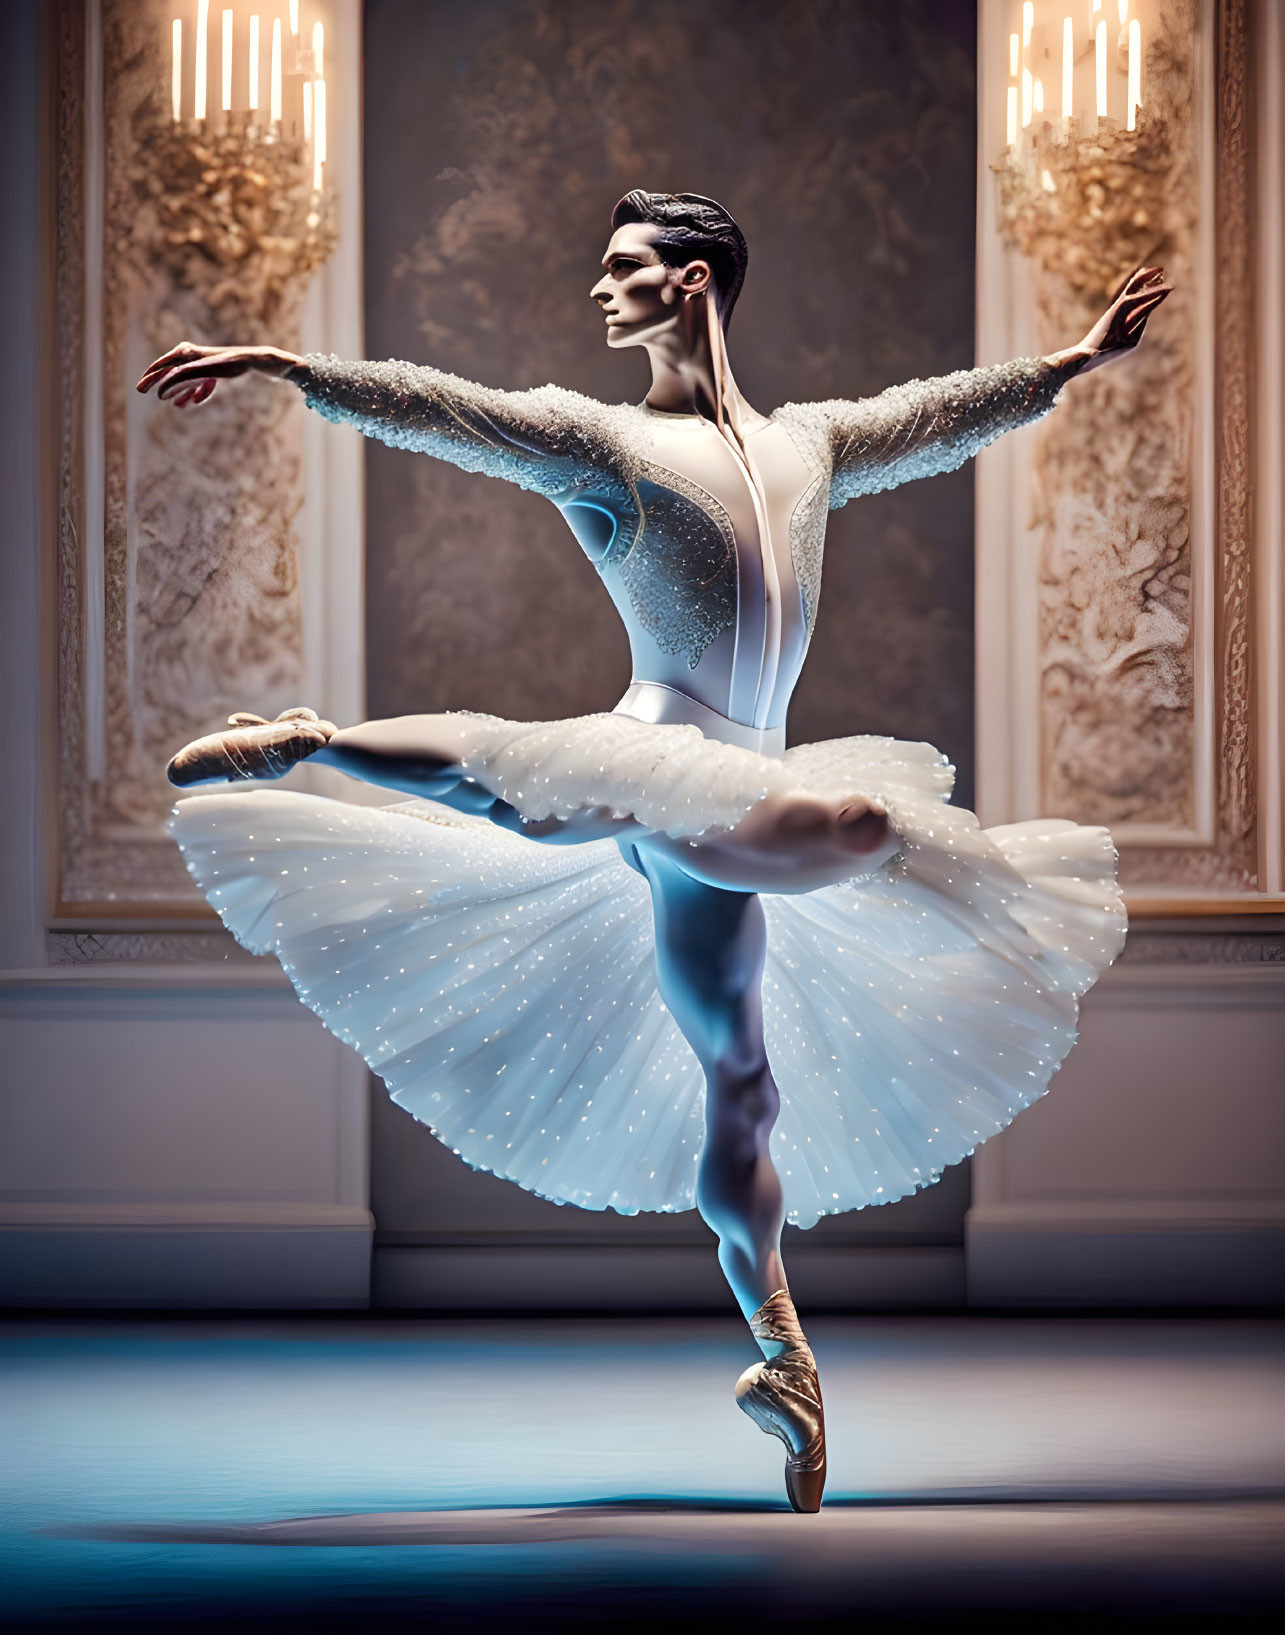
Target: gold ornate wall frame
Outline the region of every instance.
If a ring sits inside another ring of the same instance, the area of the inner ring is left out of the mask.
[[[1134,917],[1283,912],[1285,904],[1268,840],[1282,791],[1261,785],[1270,756],[1256,702],[1265,623],[1259,603],[1266,539],[1254,536],[1255,203],[1251,0],[1165,0],[1143,72],[1147,91],[1137,131],[1032,143],[1023,168],[1011,149],[983,179],[979,271],[1004,285],[1018,320],[979,301],[981,348],[1050,351],[1079,335],[1132,265],[1163,262],[1178,286],[1135,358],[1078,385],[1026,446],[991,461],[979,480],[980,662],[993,668],[980,700],[985,817],[1060,815],[1109,826],[1121,854],[1121,875]],[[982,53],[1007,43],[1003,5],[986,5]],[[1004,649],[998,663],[984,657],[991,643]],[[999,614],[982,601],[1008,596]]]
[[[56,627],[57,697],[55,821],[46,825],[51,928],[208,927],[211,919],[162,826],[172,801],[163,766],[175,747],[245,707],[274,711],[326,693],[308,620],[325,596],[309,595],[305,565],[320,524],[305,503],[309,463],[303,404],[283,387],[226,391],[192,415],[135,394],[133,384],[146,362],[178,341],[269,343],[301,350],[318,271],[336,245],[335,192],[312,193],[300,143],[272,145],[235,117],[177,124],[169,108],[170,7],[159,0],[57,0],[54,50],[57,97],[55,236],[57,396],[57,562],[51,615]]]

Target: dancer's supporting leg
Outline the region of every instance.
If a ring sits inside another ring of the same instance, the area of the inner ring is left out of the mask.
[[[652,891],[660,992],[700,1062],[707,1082],[706,1138],[698,1175],[697,1200],[702,1216],[718,1236],[720,1265],[747,1320],[777,1291],[787,1286],[780,1256],[780,1238],[784,1214],[782,1188],[768,1149],[780,1098],[768,1064],[763,1037],[760,987],[766,943],[763,908],[754,894],[722,890],[694,879],[645,844],[637,851]]]
[[[718,1237],[721,1267],[767,1361],[750,1368],[737,1384],[738,1403],[761,1427],[787,1444],[786,1488],[794,1509],[818,1510],[825,1478],[824,1418],[815,1364],[790,1300],[779,1247],[784,1215],[782,1187],[768,1147],[781,1102],[767,1059],[762,1022],[761,983],[766,947],[765,917],[757,895],[723,889],[693,878],[662,848],[642,842],[634,850],[652,891],[660,993],[701,1063],[706,1082],[706,1135],[696,1182],[699,1211]]]

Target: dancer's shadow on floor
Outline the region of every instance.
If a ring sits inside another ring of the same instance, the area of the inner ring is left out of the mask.
[[[464,1509],[351,1513],[294,1517],[271,1521],[205,1522],[110,1522],[69,1525],[48,1530],[58,1536],[121,1542],[337,1546],[510,1544],[551,1542],[580,1542],[626,1536],[640,1525],[701,1515],[730,1517],[788,1511],[786,1502],[679,1496],[648,1496],[596,1501],[573,1501],[541,1506],[495,1506]]]
[[[623,1540],[652,1530],[661,1533],[685,1522],[706,1529],[696,1518],[730,1519],[791,1512],[785,1501],[709,1496],[650,1496],[566,1502],[543,1506],[328,1514],[255,1522],[110,1522],[63,1526],[45,1531],[57,1536],[118,1542],[336,1547],[505,1545]],[[1134,1494],[1115,1490],[1036,1493],[993,1489],[964,1492],[885,1495],[838,1495],[825,1501],[824,1512],[1060,1504],[1148,1504],[1176,1505],[1280,1499],[1279,1490],[1261,1490]]]

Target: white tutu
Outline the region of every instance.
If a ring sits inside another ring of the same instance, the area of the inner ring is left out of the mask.
[[[947,806],[951,769],[930,746],[865,736],[801,746],[778,760],[708,740],[693,726],[655,726],[614,715],[535,724],[461,715],[471,773],[529,818],[604,806],[679,836],[730,827],[772,787],[866,796],[884,804],[902,843],[898,855],[860,878],[802,896],[764,896],[769,942],[763,988],[766,1046],[783,1105],[771,1142],[792,1223],[895,1199],[931,1182],[1041,1095],[1075,1039],[1078,998],[1121,949],[1126,924],[1108,832],[1053,819],[982,830],[971,813]],[[277,955],[302,999],[384,1079],[395,1099],[467,1161],[556,1201],[629,1213],[692,1208],[703,1129],[703,1075],[658,994],[649,890],[611,840],[552,848],[423,801],[380,810],[270,789],[184,798],[169,822],[193,877],[243,946]]]

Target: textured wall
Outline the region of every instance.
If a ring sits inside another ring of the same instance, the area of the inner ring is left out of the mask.
[[[752,264],[731,337],[738,380],[763,411],[791,398],[866,394],[912,376],[944,372],[972,362],[974,160],[973,6],[953,0],[906,0],[903,4],[743,0],[368,0],[366,33],[367,339],[370,356],[405,356],[513,388],[553,381],[612,401],[642,398],[645,358],[607,353],[589,291],[615,199],[632,186],[705,192],[728,203],[748,233]],[[369,466],[368,625],[372,714],[461,706],[532,717],[611,707],[629,679],[626,645],[605,597],[557,514],[538,498],[372,445]],[[935,741],[960,764],[964,798],[971,798],[971,477],[966,471],[853,505],[833,519],[818,633],[791,718],[791,740],[870,730]]]
[[[513,388],[553,382],[612,401],[642,399],[646,358],[607,353],[597,310],[588,300],[615,200],[630,187],[697,191],[720,198],[737,214],[751,243],[751,268],[730,336],[738,381],[763,411],[789,399],[861,394],[972,363],[974,219],[974,7],[959,0],[903,0],[897,5],[811,0],[366,0],[367,355],[405,357]],[[629,680],[626,642],[596,577],[553,508],[532,494],[369,444],[367,612],[371,715],[464,706],[531,718],[611,708]],[[967,470],[854,504],[833,517],[817,635],[789,723],[792,741],[871,730],[933,740],[960,764],[962,798],[972,799],[972,478]],[[381,1094],[374,1098],[374,1205],[384,1245],[537,1234],[656,1244],[705,1240],[694,1216],[627,1221],[556,1208],[465,1168]],[[808,1243],[960,1241],[968,1178],[960,1170],[939,1187],[891,1208],[823,1223]]]

